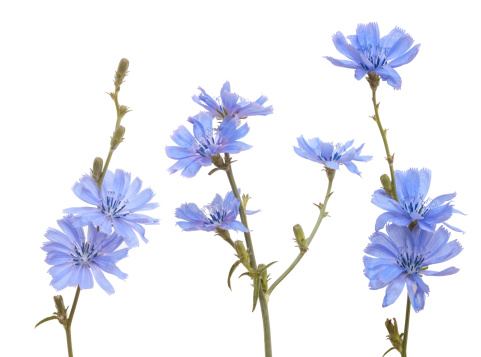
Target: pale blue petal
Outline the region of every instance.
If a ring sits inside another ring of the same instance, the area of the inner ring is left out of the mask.
[[[391,282],[386,289],[386,293],[383,302],[382,307],[386,307],[394,303],[399,297],[403,290],[406,283],[407,275],[403,273],[397,277],[397,278],[392,281]]]

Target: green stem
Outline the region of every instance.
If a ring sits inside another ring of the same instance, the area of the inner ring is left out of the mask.
[[[402,357],[407,357],[407,346],[409,327],[410,318],[411,304],[410,299],[408,294],[407,299],[406,311],[405,322],[404,331],[402,349]]]
[[[381,123],[378,109],[379,105],[376,99],[376,95],[377,85],[372,85],[370,81],[372,92],[372,100],[375,112],[374,120],[376,121],[382,137],[385,149],[390,170],[392,185],[392,192],[395,200],[399,202],[396,185],[393,165],[394,157],[390,153],[386,135],[386,130],[383,128]],[[407,298],[406,312],[405,321],[404,332],[402,348],[402,357],[407,357],[407,346],[409,327],[411,304],[410,299],[408,293]]]
[[[80,291],[81,290],[79,286],[77,286],[77,288],[76,292],[72,306],[71,313],[70,311],[69,317],[65,326],[67,341],[68,353],[69,357],[73,357],[72,339],[71,336],[71,327],[76,308],[79,297]]]
[[[113,153],[116,149],[111,147],[108,154],[105,164],[103,168],[101,176],[99,180],[98,185],[99,189],[101,189],[104,178],[109,166]],[[114,131],[115,132],[120,125],[122,117],[120,113],[120,107],[118,101],[118,91],[121,89],[120,88],[116,89],[115,93],[112,97],[113,100],[116,108],[116,112],[117,116],[116,123]]]
[[[323,205],[316,223],[309,237],[306,241],[307,246],[309,246],[315,235],[322,221],[325,216],[326,207],[331,194],[332,185],[334,177],[334,173],[329,179],[329,183]],[[278,284],[292,271],[302,258],[305,254],[301,252],[285,272],[270,286],[267,292],[267,295],[270,296]]]
[[[261,309],[263,324],[265,351],[265,357],[272,357],[272,350],[270,326],[268,307],[266,298],[262,289],[260,289],[259,298]],[[229,165],[226,171],[228,179],[235,197],[240,200],[239,212],[242,222],[246,228],[248,228],[246,212],[241,199],[233,174],[232,165]],[[251,268],[255,270],[257,267],[250,231],[244,232],[246,244],[248,249]],[[229,154],[225,154],[226,162],[229,162],[230,156]]]
[[[376,94],[377,86],[372,89],[372,101],[374,106],[375,114],[374,119],[376,122],[380,131],[383,141],[387,157],[387,160],[389,165],[392,185],[394,198],[396,201],[400,201],[398,199],[396,186],[394,170],[393,165],[394,157],[390,153],[389,146],[387,140],[386,134],[387,130],[382,127],[378,110],[379,105],[376,100]]]

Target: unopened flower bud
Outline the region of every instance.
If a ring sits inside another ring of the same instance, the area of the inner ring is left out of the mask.
[[[97,182],[99,181],[103,170],[103,159],[99,157],[94,158],[93,167],[91,175],[94,181]]]
[[[306,253],[308,249],[307,246],[307,242],[302,228],[300,224],[295,224],[293,228],[295,239],[302,254]]]
[[[388,195],[392,196],[392,184],[390,179],[388,175],[387,174],[383,174],[380,178],[382,185],[384,189]]]
[[[258,266],[258,270],[262,271],[261,274],[261,282],[264,293],[267,293],[268,289],[268,285],[267,284],[268,278],[267,269],[264,268],[267,267],[263,264],[259,264]]]
[[[234,247],[237,253],[237,255],[242,264],[245,266],[248,271],[251,271],[249,255],[247,252],[243,242],[239,240],[238,240],[234,242]]]
[[[67,313],[67,311],[64,305],[63,298],[61,295],[56,295],[58,296],[54,296],[54,301],[56,306],[57,312],[56,314],[59,322],[63,325],[66,325],[68,320]]]
[[[121,105],[119,108],[120,117],[121,116],[123,117],[126,113],[130,111],[128,107],[124,105]]]
[[[110,142],[111,148],[111,149],[115,150],[122,141],[125,133],[125,129],[123,126],[119,126],[115,131],[113,136],[111,139],[111,144]]]
[[[122,58],[118,66],[118,68],[115,75],[115,88],[120,87],[128,72],[129,65],[129,61],[125,58]]]
[[[387,319],[385,323],[385,324],[389,334],[387,337],[390,341],[393,347],[401,353],[402,353],[402,345],[403,341],[399,334],[398,329],[397,323],[395,318],[391,319],[393,320]]]

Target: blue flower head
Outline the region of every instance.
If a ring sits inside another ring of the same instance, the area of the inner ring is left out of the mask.
[[[387,211],[378,217],[375,226],[376,232],[385,226],[388,221],[403,226],[407,226],[415,220],[421,229],[434,232],[436,224],[441,223],[455,231],[462,232],[461,230],[446,223],[453,213],[463,213],[453,208],[451,201],[456,195],[456,193],[447,194],[439,196],[432,200],[427,197],[431,179],[431,171],[425,168],[420,170],[412,168],[407,171],[395,171],[396,186],[399,202],[390,197],[383,189],[376,190],[372,197],[372,203],[381,208]]]
[[[213,116],[220,119],[228,117],[234,118],[243,119],[249,116],[273,114],[273,106],[264,107],[263,104],[269,99],[265,96],[260,96],[254,103],[241,97],[235,93],[231,92],[230,84],[227,80],[220,91],[220,97],[215,99],[210,96],[200,87],[201,94],[192,96],[193,100],[207,110]]]
[[[53,266],[47,271],[52,277],[51,285],[57,290],[61,290],[68,286],[74,287],[78,285],[81,289],[89,289],[93,287],[93,277],[102,289],[110,295],[116,292],[103,273],[104,272],[114,275],[123,280],[127,278],[127,274],[123,273],[115,264],[127,256],[129,248],[117,249],[121,244],[123,240],[116,232],[108,235],[97,230],[92,224],[88,224],[88,232],[85,238],[84,228],[75,228],[71,221],[71,215],[57,221],[61,231],[50,227],[44,236],[49,240],[44,243],[42,249],[47,252],[46,263]]]
[[[328,143],[322,142],[319,138],[315,138],[307,140],[302,136],[297,139],[299,147],[294,147],[294,151],[300,156],[306,159],[323,164],[328,168],[338,170],[340,164],[345,165],[350,172],[360,175],[360,173],[357,167],[352,161],[361,161],[365,162],[371,160],[373,156],[359,156],[364,145],[363,143],[358,149],[351,148],[354,140],[349,141],[344,144],[339,143],[335,145],[332,143]]]
[[[215,231],[216,228],[245,232],[249,231],[242,223],[236,220],[239,211],[240,201],[236,199],[232,191],[226,194],[224,199],[217,193],[211,204],[207,205],[203,209],[199,209],[197,205],[193,203],[185,203],[175,210],[175,216],[184,221],[178,221],[177,224],[185,231],[192,231],[196,230],[209,231]],[[247,214],[257,213],[259,211],[246,211]]]
[[[235,154],[253,147],[238,140],[246,136],[249,131],[249,126],[245,124],[239,127],[236,126],[236,118],[227,118],[223,120],[218,129],[215,130],[212,125],[214,118],[210,113],[202,112],[187,120],[193,124],[193,136],[185,126],[181,126],[172,134],[171,139],[180,146],[167,146],[165,149],[167,156],[172,159],[179,160],[167,170],[172,174],[182,169],[182,176],[190,178],[195,176],[202,166],[209,166],[213,163],[211,158],[216,156],[221,153]]]
[[[112,226],[117,234],[123,238],[129,248],[138,246],[139,242],[136,233],[146,242],[144,225],[158,224],[158,219],[134,212],[150,210],[158,207],[158,203],[148,203],[155,196],[150,187],[141,191],[142,182],[138,177],[131,183],[131,174],[121,170],[116,170],[115,174],[109,170],[104,177],[101,192],[95,182],[89,175],[85,175],[74,185],[72,189],[76,196],[85,202],[96,207],[81,207],[64,209],[65,213],[77,215],[71,219],[74,227],[82,227],[92,223],[99,228],[100,232],[107,234],[112,233]]]
[[[337,50],[350,60],[341,60],[330,57],[325,57],[334,65],[347,68],[355,69],[355,78],[359,80],[364,77],[367,73],[372,72],[376,73],[391,86],[395,89],[400,89],[402,84],[402,80],[398,73],[394,69],[410,62],[415,58],[419,51],[420,43],[411,48],[414,42],[410,35],[403,30],[397,27],[392,30],[387,36],[380,38],[379,28],[377,23],[370,23],[368,24],[359,24],[356,31],[356,35],[347,36],[349,43],[341,32],[337,32],[333,37],[333,42]]]
[[[459,254],[462,248],[457,240],[449,242],[450,234],[444,227],[439,227],[434,233],[421,230],[417,225],[411,232],[406,226],[387,225],[387,235],[381,232],[374,233],[370,238],[371,242],[363,252],[372,256],[364,256],[364,273],[370,281],[369,287],[374,290],[387,287],[383,303],[383,307],[389,306],[397,300],[406,285],[413,308],[417,313],[424,308],[425,298],[429,291],[429,287],[424,282],[421,276],[444,276],[456,273],[460,270],[452,266],[439,272],[427,270],[428,266],[450,260]]]

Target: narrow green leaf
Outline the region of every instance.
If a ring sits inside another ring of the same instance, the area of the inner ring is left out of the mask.
[[[257,274],[254,278],[254,282],[253,284],[254,288],[253,301],[253,307],[252,312],[255,310],[257,302],[259,296],[260,284],[261,286],[260,278]]]
[[[250,272],[246,272],[244,273],[239,276],[239,278],[243,276],[247,276],[245,275],[250,276],[252,275],[250,275],[251,273]]]
[[[389,351],[390,353],[390,351],[395,349],[395,347],[393,347],[391,348],[384,353],[382,357],[384,357]]]
[[[228,286],[231,291],[231,285],[230,280],[233,273],[237,267],[241,262],[240,260],[239,260],[235,262],[232,266],[229,272],[228,279]]]
[[[55,316],[51,316],[44,319],[37,323],[34,328],[35,328],[40,325],[44,323],[45,322],[50,321],[48,320],[58,319],[58,317],[54,315]]]
[[[274,264],[278,262],[279,261],[275,261],[270,263],[264,268],[266,269],[273,265]]]

